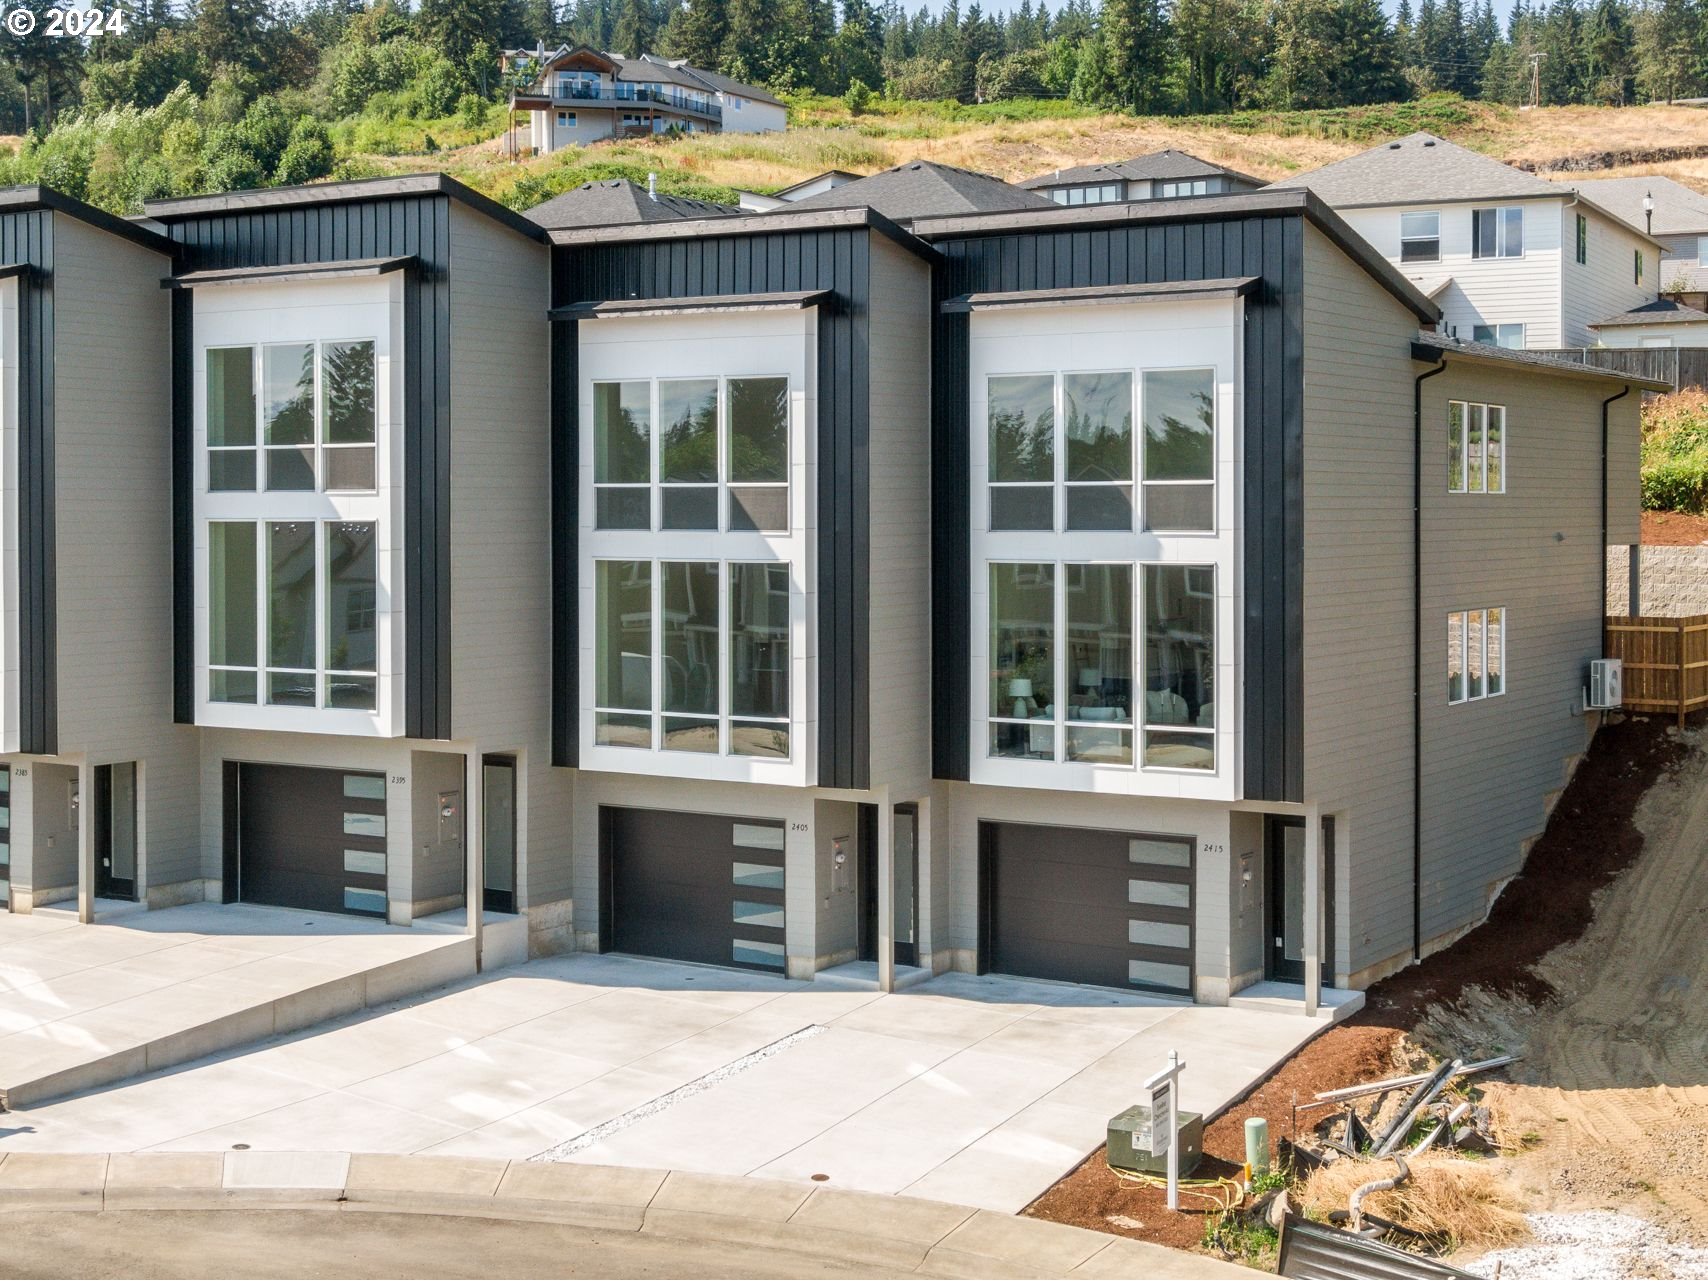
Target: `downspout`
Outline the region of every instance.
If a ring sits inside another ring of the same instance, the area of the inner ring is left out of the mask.
[[[1601,407],[1601,478],[1600,511],[1601,545],[1600,567],[1601,593],[1599,599],[1599,611],[1605,617],[1608,579],[1606,555],[1609,526],[1608,510],[1609,506],[1608,467],[1609,445],[1609,405],[1629,396],[1631,388],[1627,384],[1620,393],[1604,400]]]
[[[1423,652],[1422,517],[1421,509],[1423,457],[1422,382],[1447,371],[1444,356],[1440,356],[1435,367],[1414,379],[1413,561],[1413,619],[1414,643],[1412,825],[1413,901],[1413,962],[1422,960],[1422,884],[1421,809],[1422,793],[1421,774],[1423,741],[1422,722]]]

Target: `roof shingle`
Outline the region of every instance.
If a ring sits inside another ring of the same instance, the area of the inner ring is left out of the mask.
[[[1050,200],[986,174],[927,161],[913,161],[786,205],[789,210],[871,207],[890,219],[903,220],[926,216],[1059,207]]]
[[[649,196],[643,188],[626,179],[612,179],[587,183],[545,201],[526,212],[525,217],[546,229],[616,225],[733,215],[743,212],[733,207],[687,197],[665,195]]]
[[[1418,132],[1309,172],[1275,182],[1273,188],[1307,188],[1336,208],[1375,207],[1445,201],[1547,197],[1566,198],[1571,193],[1554,184],[1425,132]]]

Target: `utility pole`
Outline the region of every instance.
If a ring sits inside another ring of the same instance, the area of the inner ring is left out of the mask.
[[[1534,53],[1529,55],[1531,63],[1531,101],[1529,105],[1533,109],[1539,106],[1540,98],[1540,87],[1539,70],[1540,62],[1547,57],[1547,53]]]

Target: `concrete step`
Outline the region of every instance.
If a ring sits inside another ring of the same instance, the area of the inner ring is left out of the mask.
[[[251,905],[197,905],[127,916],[113,924],[82,925],[47,912],[0,918],[0,1109],[21,1108],[286,1033],[474,975],[474,946],[470,938]]]
[[[1229,1008],[1258,1010],[1303,1015],[1305,1006],[1303,984],[1264,981],[1243,989],[1228,1000]],[[1365,992],[1325,987],[1321,992],[1316,1018],[1323,1022],[1336,1023],[1356,1013],[1365,1004]]]
[[[489,912],[482,914],[482,971],[488,971],[522,963],[529,959],[528,921],[526,915]],[[467,930],[467,912],[460,908],[414,920],[413,929],[459,935]]]
[[[841,990],[878,991],[877,962],[864,961],[849,963],[817,971],[812,982]],[[894,976],[894,991],[900,991],[927,981],[933,976],[930,970],[918,967],[896,965]]]

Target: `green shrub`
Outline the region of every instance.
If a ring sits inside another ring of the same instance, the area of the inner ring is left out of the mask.
[[[457,101],[456,112],[458,118],[467,129],[479,129],[484,126],[489,112],[490,104],[478,94],[471,92],[463,94]]]
[[[1693,390],[1657,397],[1645,404],[1642,417],[1641,474],[1642,501],[1644,509],[1708,515],[1708,393]]]
[[[333,145],[324,125],[310,116],[298,120],[291,132],[290,140],[281,156],[275,175],[275,181],[283,186],[307,183],[327,176],[332,172],[335,160]]]
[[[850,83],[843,100],[851,116],[857,116],[863,113],[869,108],[873,95],[872,89],[857,77]]]

